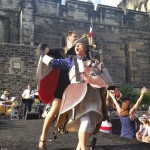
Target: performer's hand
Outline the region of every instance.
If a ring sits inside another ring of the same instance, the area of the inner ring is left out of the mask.
[[[92,62],[92,66],[91,64],[92,67],[96,67],[100,64],[99,60],[94,60],[96,61]]]
[[[48,67],[50,63],[53,59],[53,58],[47,55],[44,55],[42,59],[43,63],[47,65]]]
[[[87,67],[91,66],[92,62],[93,61],[89,60],[84,62],[84,66]]]

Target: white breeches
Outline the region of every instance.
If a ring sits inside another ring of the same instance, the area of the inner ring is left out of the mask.
[[[90,112],[86,114],[80,118],[80,126],[79,130],[83,132],[93,133],[96,127],[96,120],[94,116],[95,116],[94,113],[95,112]]]

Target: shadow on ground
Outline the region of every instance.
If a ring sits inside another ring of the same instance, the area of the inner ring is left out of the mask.
[[[42,128],[43,122],[42,118],[37,120],[0,120],[0,150],[38,150],[38,143],[40,135]],[[150,144],[139,143],[138,141],[130,139],[125,138],[121,138],[117,135],[111,135],[99,133],[96,135],[97,141],[95,149],[96,150],[135,150],[133,149],[140,150],[146,150],[150,149]],[[50,129],[48,134],[47,145],[47,150],[71,150],[75,149],[78,141],[77,134],[78,133],[70,133],[66,135],[59,134],[57,140],[50,140],[54,138],[53,137],[52,135],[53,129]],[[119,122],[115,121],[114,120],[116,129],[113,129],[115,133],[119,133],[120,131]],[[89,144],[90,146],[90,141]]]

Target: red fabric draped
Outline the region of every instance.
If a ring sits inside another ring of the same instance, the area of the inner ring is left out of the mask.
[[[59,69],[52,69],[52,71],[50,71],[42,80],[41,78],[40,84],[40,88],[38,89],[38,93],[41,101],[46,104],[51,103],[54,98],[54,93],[56,89],[59,77],[60,71]]]

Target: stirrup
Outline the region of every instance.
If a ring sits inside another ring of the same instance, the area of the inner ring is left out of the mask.
[[[39,149],[44,150],[48,149],[47,148],[46,145],[45,141],[46,143],[45,139],[44,141],[40,139],[39,141]],[[41,146],[40,144],[41,142],[42,144]]]

